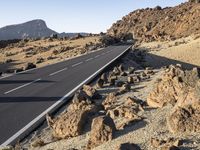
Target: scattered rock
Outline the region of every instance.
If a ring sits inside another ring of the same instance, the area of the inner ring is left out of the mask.
[[[111,86],[115,85],[116,79],[117,81],[117,76],[109,76],[108,81],[109,85]]]
[[[94,118],[92,124],[90,136],[87,146],[87,149],[92,149],[104,143],[104,142],[111,141],[113,138],[114,131],[116,130],[115,125],[113,121],[110,117],[106,116],[99,116],[101,117]]]
[[[105,100],[103,101],[102,105],[103,105],[105,110],[108,110],[109,108],[114,106],[114,104],[117,100],[116,93],[109,93]]]
[[[140,147],[135,144],[131,143],[122,143],[124,144],[120,144],[116,149],[117,150],[141,150]]]
[[[178,146],[182,145],[181,141],[178,139],[173,138],[169,138],[165,140],[160,139],[156,138],[151,138],[151,146],[157,149],[160,148],[158,149],[165,150],[179,150]]]
[[[107,83],[108,81],[107,77],[105,73],[103,73],[100,78],[100,79],[104,81],[104,83]]]
[[[32,63],[27,63],[24,68],[24,70],[28,70],[31,69],[36,68],[36,65]]]
[[[15,69],[14,73],[18,73],[24,71],[23,68],[17,68],[19,69]]]
[[[123,94],[130,91],[131,89],[131,85],[129,83],[125,83],[125,85],[124,83],[118,92],[118,94]]]
[[[101,98],[101,97],[97,91],[96,90],[96,89],[88,85],[83,85],[83,91],[92,99],[97,99]]]
[[[122,87],[124,84],[124,82],[122,81],[117,81],[116,84],[117,87]]]
[[[35,147],[40,147],[45,145],[45,142],[41,139],[37,138],[39,139],[34,140],[33,144],[32,142],[31,145],[32,147],[37,148]]]
[[[102,88],[104,84],[104,80],[100,78],[99,80],[98,78],[97,84],[96,84],[98,88]]]
[[[134,73],[135,69],[134,67],[129,67],[128,69],[128,73],[129,75]]]
[[[131,84],[134,83],[134,78],[131,76],[130,75],[127,79],[127,82]]]
[[[120,73],[120,76],[127,76],[128,74],[127,73],[123,71],[123,72]]]

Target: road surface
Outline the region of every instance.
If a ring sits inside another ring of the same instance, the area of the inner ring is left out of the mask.
[[[23,133],[31,128],[38,120],[43,119],[46,113],[51,110],[78,89],[82,84],[89,81],[89,79],[96,75],[107,65],[112,61],[121,55],[127,50],[129,46],[113,46],[85,55],[76,58],[51,65],[45,67],[32,70],[5,78],[0,79],[0,145],[6,145],[11,143],[23,135]]]

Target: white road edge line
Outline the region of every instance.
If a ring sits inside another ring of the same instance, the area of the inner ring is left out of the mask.
[[[36,82],[42,79],[37,79],[31,82],[18,87],[8,91],[4,93],[5,95],[17,90],[27,86]]]
[[[75,67],[83,63],[84,62],[81,62],[77,63],[71,66],[74,67]]]
[[[55,103],[43,112],[29,123],[25,126],[12,136],[3,143],[2,142],[1,146],[6,146],[8,145],[15,140],[23,133],[32,126],[38,121],[42,118],[45,117],[46,114],[51,111],[57,106],[62,103],[62,101],[66,99],[66,98],[72,94],[77,90],[83,85],[85,84],[99,73],[113,62],[123,55],[126,51],[128,51],[131,46],[129,46],[126,50],[121,53],[116,57],[109,62],[90,76],[88,78],[82,82],[68,93]]]
[[[85,62],[92,60],[94,58],[90,58],[84,61],[87,61]]]
[[[53,73],[49,74],[49,76],[52,76],[57,74],[63,71],[67,70],[67,68],[63,68],[65,69],[62,69]]]

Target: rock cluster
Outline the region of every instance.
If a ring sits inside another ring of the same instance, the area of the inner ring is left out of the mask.
[[[142,119],[137,113],[142,110],[143,110],[141,102],[139,102],[136,98],[132,98],[128,97],[123,104],[119,103],[116,98],[115,93],[110,93],[103,102],[104,109],[106,110],[107,114],[108,115],[114,120],[116,127],[119,130],[124,129],[125,126],[130,124],[132,122],[137,121]]]
[[[162,150],[179,150],[178,146],[179,147],[182,143],[181,142],[181,140],[173,138],[169,138],[164,140],[162,139],[155,138],[151,138],[150,143],[151,141],[151,146],[154,148],[158,149],[158,148]]]
[[[195,68],[193,70],[189,71],[184,71],[182,70],[180,65],[176,65],[178,66],[171,66],[167,69],[166,70],[162,78],[158,82],[155,89],[149,96],[147,100],[148,105],[152,107],[163,107],[168,104],[170,104],[174,107],[171,114],[169,116],[167,120],[168,125],[170,131],[175,133],[180,132],[200,132],[200,78],[199,69]]]
[[[60,139],[74,137],[79,135],[82,133],[83,129],[84,126],[87,121],[89,114],[93,113],[98,111],[98,107],[94,104],[93,103],[93,99],[98,94],[96,90],[88,85],[84,85],[83,88],[83,89],[76,93],[73,99],[71,104],[70,104],[65,112],[56,118],[54,119],[47,115],[47,121],[50,128],[52,128],[53,133],[53,137]]]

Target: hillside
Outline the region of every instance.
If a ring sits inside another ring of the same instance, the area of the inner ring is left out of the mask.
[[[200,3],[191,2],[187,2],[174,7],[170,7],[162,8],[158,6],[154,8],[149,8],[137,10],[132,12],[115,23],[114,23],[110,29],[108,29],[108,34],[114,36],[118,37],[122,36],[122,34],[132,33],[134,37],[135,38],[140,41],[147,42],[155,41],[172,40],[184,37],[190,36],[191,34],[195,34],[200,33]]]
[[[58,33],[48,28],[46,24],[43,20],[33,20],[28,22],[20,24],[7,26],[0,28],[0,40],[17,39],[31,38],[46,37],[51,36],[49,35],[54,34]]]

